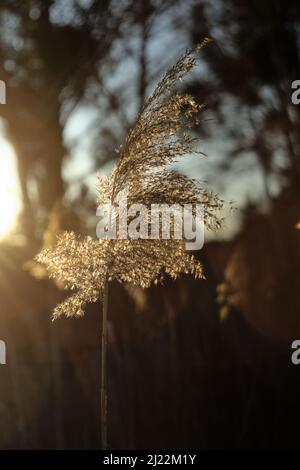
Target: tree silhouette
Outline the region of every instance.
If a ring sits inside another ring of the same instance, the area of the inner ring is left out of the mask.
[[[300,9],[297,1],[269,0],[262,2],[258,0],[251,1],[229,0],[212,2],[208,0],[198,0],[193,7],[191,17],[192,26],[191,35],[193,41],[197,42],[200,33],[215,38],[216,45],[207,49],[204,53],[209,72],[200,86],[196,83],[193,89],[194,93],[208,96],[208,109],[214,108],[216,119],[227,129],[226,134],[234,143],[234,149],[230,156],[239,156],[251,152],[256,156],[265,179],[267,192],[269,192],[269,176],[274,174],[280,183],[300,188],[300,148],[299,131],[300,117],[299,108],[291,103],[291,83],[300,76],[300,53],[298,37],[300,22]]]
[[[35,232],[37,217],[50,209],[56,200],[61,198],[64,192],[61,170],[62,162],[68,151],[64,145],[63,130],[68,117],[76,105],[84,95],[89,81],[98,75],[98,68],[107,55],[118,29],[118,15],[110,13],[111,1],[94,2],[87,8],[81,7],[74,1],[74,11],[67,15],[68,22],[59,21],[53,17],[53,8],[59,6],[59,2],[52,0],[40,0],[20,2],[8,0],[1,3],[0,12],[0,20],[3,25],[0,35],[0,53],[1,65],[0,74],[7,84],[9,98],[6,106],[1,107],[1,114],[5,122],[7,135],[16,150],[24,207],[25,226],[26,232],[32,236]],[[38,197],[32,195],[29,185],[34,182],[36,184]]]

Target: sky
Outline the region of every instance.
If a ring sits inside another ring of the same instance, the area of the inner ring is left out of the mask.
[[[247,203],[261,200],[264,195],[264,185],[260,172],[253,155],[249,154],[235,166],[235,172],[220,172],[219,165],[226,159],[231,147],[231,141],[224,139],[222,128],[215,124],[211,138],[201,142],[201,149],[208,157],[191,156],[185,157],[184,163],[174,166],[187,175],[198,179],[227,201],[232,201],[237,210]],[[85,182],[96,200],[96,176],[93,161],[93,145],[92,134],[88,131],[94,119],[98,117],[100,122],[108,121],[108,116],[103,115],[103,109],[84,104],[76,107],[65,127],[64,136],[65,142],[70,151],[70,155],[65,161],[63,168],[63,177],[71,185],[66,198],[74,198],[78,193],[81,183]],[[158,78],[184,51],[188,45],[188,37],[184,28],[174,31],[172,24],[172,15],[168,14],[158,18],[154,25],[147,53],[148,73]],[[117,44],[112,53],[117,59],[118,65],[113,74],[106,73],[106,88],[113,90],[126,86],[126,94],[128,98],[126,111],[129,121],[133,123],[137,108],[136,95],[137,74],[138,70],[134,58],[138,53],[139,45],[134,34],[126,46],[132,49],[133,58],[128,59],[123,53],[121,44]],[[11,188],[10,204],[16,215],[20,210],[21,204],[13,149],[2,139],[0,143],[0,147],[7,161],[6,167],[9,172],[9,179],[4,170],[0,176],[0,187],[4,188],[6,183],[10,181],[10,188],[14,187],[13,194]],[[229,211],[226,215],[227,222],[219,237],[229,238],[238,230],[240,217],[238,210],[233,212]],[[193,73],[201,75],[206,73],[205,65],[200,60],[199,64]],[[108,174],[111,170],[113,163],[109,163],[98,169],[101,173]],[[203,111],[209,116],[209,108]],[[56,12],[53,17],[61,18]],[[172,50],[172,55],[165,53]],[[152,91],[150,87],[148,94]]]

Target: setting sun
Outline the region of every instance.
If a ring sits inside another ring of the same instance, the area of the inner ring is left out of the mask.
[[[10,144],[0,137],[0,238],[2,238],[8,234],[15,224],[17,216],[20,210],[20,198],[14,152]]]

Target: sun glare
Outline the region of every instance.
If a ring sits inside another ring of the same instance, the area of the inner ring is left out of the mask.
[[[0,239],[8,235],[15,225],[17,217],[21,207],[19,185],[18,187],[18,182],[15,157],[13,149],[9,143],[0,137]]]

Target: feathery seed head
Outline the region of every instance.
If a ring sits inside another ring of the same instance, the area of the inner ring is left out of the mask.
[[[175,63],[158,84],[153,93],[146,102],[134,127],[130,130],[124,143],[119,149],[120,157],[110,177],[98,176],[99,186],[98,204],[118,205],[124,197],[129,205],[137,203],[150,208],[152,204],[203,204],[205,208],[205,225],[212,229],[218,229],[222,222],[218,212],[224,203],[217,196],[200,186],[196,181],[170,169],[169,165],[180,157],[193,153],[200,153],[194,147],[198,140],[187,131],[199,123],[199,112],[201,108],[190,95],[174,94],[175,84],[195,66],[195,53],[209,41],[205,39],[196,49],[188,51]],[[57,306],[54,312],[54,319],[63,314],[67,316],[82,316],[86,302],[94,302],[101,298],[105,283],[112,280],[147,288],[153,283],[157,284],[165,273],[175,280],[181,273],[191,274],[196,278],[203,277],[202,266],[194,257],[186,252],[183,240],[106,239],[95,240],[89,237],[81,239],[71,232],[66,232],[60,236],[56,245],[44,250],[37,256],[37,260],[46,266],[49,276],[60,282],[64,282],[65,288],[76,291],[73,295]]]

